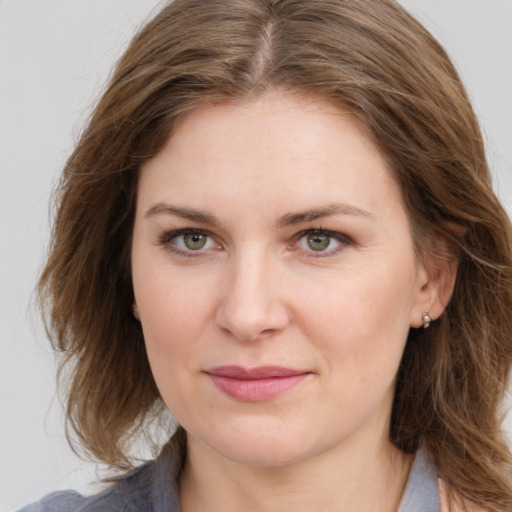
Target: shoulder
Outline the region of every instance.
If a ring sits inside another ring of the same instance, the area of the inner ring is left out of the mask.
[[[172,440],[164,447],[157,459],[142,466],[114,482],[105,490],[93,496],[85,497],[73,491],[64,491],[52,493],[41,500],[23,508],[18,512],[179,512],[179,501],[177,481],[181,466],[181,460],[178,442]]]
[[[19,510],[18,512],[56,512],[73,511],[78,510],[84,500],[82,496],[75,492],[71,491],[58,491],[50,494],[39,501],[26,506]]]
[[[52,493],[37,502],[23,508],[18,512],[111,512],[115,511],[132,512],[153,512],[151,484],[150,466],[145,465],[134,473],[112,484],[108,488],[96,495],[85,497],[74,491],[60,491]]]

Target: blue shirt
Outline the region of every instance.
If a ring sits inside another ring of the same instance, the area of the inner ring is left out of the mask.
[[[131,474],[124,477],[99,494],[89,497],[84,497],[73,491],[61,491],[50,494],[38,502],[25,507],[19,512],[161,512],[180,512],[177,486],[171,483],[176,482],[179,468],[177,451],[169,442],[156,460],[141,467]],[[429,463],[425,452],[420,450],[416,455],[411,469],[406,487],[398,512],[439,512],[440,508],[438,483],[435,470]]]

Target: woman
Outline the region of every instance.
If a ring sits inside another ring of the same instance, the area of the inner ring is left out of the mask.
[[[63,174],[51,253],[41,280],[41,295],[56,349],[64,353],[64,367],[72,366],[67,415],[82,450],[114,468],[130,470],[129,444],[169,410],[180,426],[157,460],[120,479],[99,496],[84,498],[72,492],[49,496],[27,510],[337,510],[352,511],[508,510],[512,507],[510,453],[501,434],[498,413],[507,380],[511,356],[511,236],[509,220],[492,191],[480,131],[460,80],[442,49],[423,28],[391,0],[280,0],[175,0],[138,34],[121,60]]]

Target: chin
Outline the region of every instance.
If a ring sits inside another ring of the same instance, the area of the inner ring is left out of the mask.
[[[323,449],[319,444],[319,439],[299,429],[281,428],[273,428],[267,424],[250,428],[224,429],[221,435],[196,436],[192,433],[192,438],[194,438],[225,459],[244,465],[256,467],[282,467],[292,465],[315,454]]]

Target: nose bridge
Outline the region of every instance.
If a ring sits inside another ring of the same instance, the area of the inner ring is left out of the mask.
[[[232,257],[227,270],[222,296],[217,313],[217,320],[219,327],[228,331],[239,340],[251,341],[261,336],[272,334],[284,328],[288,322],[288,315],[286,306],[281,295],[282,290],[279,285],[277,263],[276,259],[269,251],[262,248],[247,246]]]

